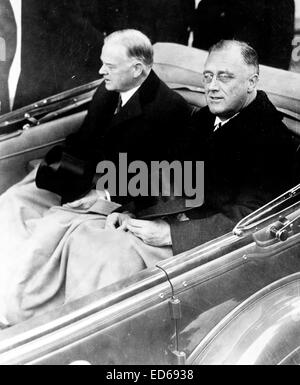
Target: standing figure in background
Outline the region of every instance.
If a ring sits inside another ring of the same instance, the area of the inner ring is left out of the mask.
[[[22,51],[21,60],[21,72],[15,98],[14,109],[18,108],[49,96],[80,85],[98,78],[98,64],[99,58],[97,53],[103,44],[104,35],[102,29],[97,26],[91,16],[96,6],[100,8],[97,1],[91,0],[87,2],[80,0],[54,0],[50,2],[43,0],[22,0],[21,26],[22,32],[21,47]],[[104,19],[96,11],[97,19]]]
[[[87,2],[83,0],[54,0],[50,2],[43,0],[0,0],[0,86],[1,114],[34,102],[43,98],[98,78],[98,62],[99,58],[97,54],[102,45],[105,34],[98,21],[103,19],[96,10],[101,9],[98,0],[91,0]],[[17,63],[16,68],[12,68],[13,59]],[[97,26],[94,20],[97,19]]]
[[[148,0],[143,2],[143,7],[137,6],[131,11],[136,13],[136,19],[141,29],[146,28],[145,32],[149,34],[153,43],[158,42],[169,42],[178,43],[186,45],[188,44],[190,30],[195,6],[194,0]],[[136,0],[136,3],[140,1]],[[133,3],[131,0],[129,3]]]
[[[261,64],[288,70],[290,64],[292,48],[292,41],[294,34],[294,27],[295,7],[294,0],[254,0],[250,1],[244,0],[201,0],[196,10],[193,28],[194,32],[194,47],[207,50],[212,45],[222,39],[233,39],[245,41],[255,48],[258,53]]]
[[[171,42],[184,44],[188,43],[190,29],[192,22],[195,6],[194,0],[105,0],[101,2],[101,8],[105,13],[104,21],[105,25],[105,30],[109,33],[119,29],[130,28],[134,28],[140,30],[147,35],[151,39],[152,43],[161,42]]]
[[[13,10],[11,4],[9,0],[0,0],[0,114],[2,114],[10,111],[10,107],[8,83],[8,79],[11,66],[15,55],[16,49],[17,38],[16,29],[16,25]]]
[[[45,0],[0,0],[0,79],[1,85],[0,98],[2,107],[0,113],[4,113],[29,104],[49,96],[86,83],[98,79],[98,62],[99,58],[97,54],[101,48],[105,37],[114,31],[129,28],[134,28],[142,31],[149,36],[152,42],[165,41],[187,44],[194,10],[194,0],[123,0],[54,0],[50,2]],[[10,96],[11,101],[9,107],[8,86],[8,79],[17,44],[16,37],[19,33],[18,47],[20,67],[19,71],[9,76],[13,78],[14,86]],[[4,45],[6,60],[3,60],[4,52]]]

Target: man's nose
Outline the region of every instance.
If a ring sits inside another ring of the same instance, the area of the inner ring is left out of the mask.
[[[106,68],[104,64],[103,63],[99,70],[99,74],[101,75],[105,75],[107,73]]]
[[[211,81],[208,85],[208,90],[219,90],[219,83],[216,76],[213,76],[212,80]]]

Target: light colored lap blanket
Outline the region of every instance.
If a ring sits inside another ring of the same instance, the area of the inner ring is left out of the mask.
[[[119,205],[101,199],[88,211],[81,211],[59,206],[60,199],[57,195],[36,188],[34,181],[35,170],[21,182],[0,196],[0,314],[6,318],[6,322],[12,324],[60,306],[66,302],[82,296],[134,273],[148,266],[153,266],[158,260],[170,257],[172,252],[170,247],[160,248],[145,245],[142,241],[131,234],[116,230],[104,230],[106,216]]]

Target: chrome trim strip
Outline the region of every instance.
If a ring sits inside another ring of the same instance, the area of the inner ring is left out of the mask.
[[[40,326],[39,334],[44,333],[30,341],[30,334],[34,338],[33,332],[38,330],[28,333],[27,337],[28,341],[23,344],[12,349],[13,339],[5,341],[0,345],[0,350],[7,349],[7,351],[0,354],[0,364],[26,363],[40,359],[40,354],[45,355],[49,354],[53,351],[64,347],[110,325],[116,321],[134,314],[138,311],[141,311],[152,303],[162,302],[171,297],[171,292],[169,282],[165,282],[161,284],[133,296],[128,297],[122,301],[87,316],[82,313],[88,313],[97,304],[92,304],[59,320],[63,325],[56,330],[45,333],[50,325]],[[169,295],[163,301],[157,294],[165,290]],[[26,362],[28,355],[36,357]],[[78,317],[81,314],[81,318],[74,322],[74,318]]]

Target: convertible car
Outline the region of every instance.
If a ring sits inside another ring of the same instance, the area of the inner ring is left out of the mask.
[[[231,232],[143,271],[48,313],[11,327],[0,329],[0,364],[13,364],[130,364],[300,364],[300,183],[293,188],[242,220]],[[25,176],[35,162],[53,146],[64,141],[65,136],[78,129],[86,113],[86,108],[100,80],[55,96],[0,117],[0,193]],[[158,43],[155,47],[155,69],[159,76],[180,93],[194,106],[205,105],[201,73],[207,52],[174,44]],[[296,144],[300,142],[300,74],[261,66],[261,86],[282,113]],[[275,167],[281,160],[281,153],[277,159],[268,159],[260,167]]]

